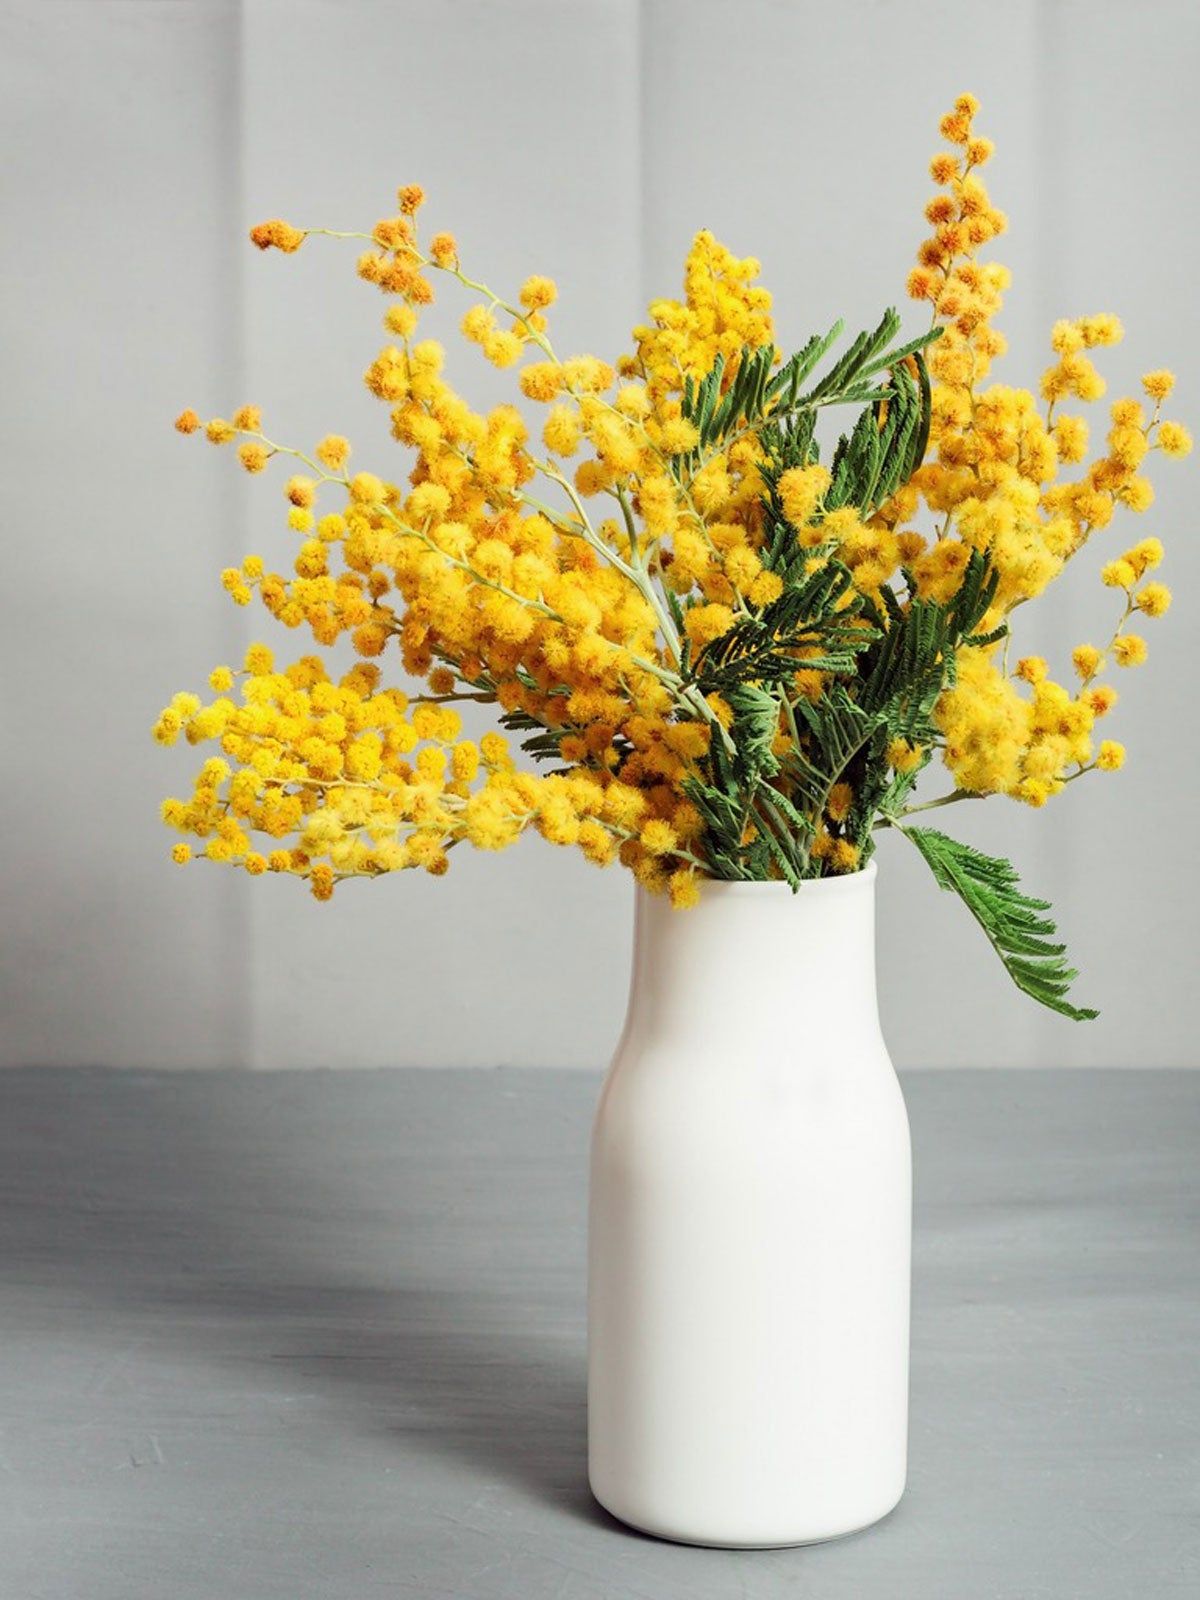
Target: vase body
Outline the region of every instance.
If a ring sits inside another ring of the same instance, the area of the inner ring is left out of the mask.
[[[638,890],[633,977],[626,1026],[602,1091],[592,1141],[589,1235],[589,1476],[594,1495],[616,1517],[648,1533],[688,1543],[747,1548],[813,1542],[862,1528],[892,1510],[904,1488],[906,1461],[912,1162],[906,1112],[878,1022],[874,970],[874,864],[857,874],[804,884],[795,896],[783,884],[705,883],[700,905],[684,912]]]

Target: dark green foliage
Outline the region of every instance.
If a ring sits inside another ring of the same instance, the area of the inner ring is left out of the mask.
[[[901,829],[925,858],[941,888],[956,892],[976,918],[1016,985],[1027,994],[1050,1009],[1073,1020],[1089,1020],[1099,1014],[1094,1010],[1072,1006],[1064,997],[1077,973],[1064,963],[1064,945],[1052,941],[1057,926],[1046,914],[1049,903],[1020,893],[1018,875],[1007,860],[986,855],[934,829],[909,826]]]
[[[958,593],[946,604],[914,597],[902,608],[889,591],[885,591],[886,615],[875,615],[880,630],[859,663],[860,683],[857,701],[866,711],[886,712],[889,735],[926,745],[937,735],[931,718],[938,696],[953,682],[956,650],[977,639],[974,631],[994,600],[998,577],[981,553],[972,551]]]
[[[764,520],[760,562],[784,584],[778,598],[754,609],[742,599],[732,627],[693,656],[686,639],[686,610],[700,602],[663,585],[665,604],[683,643],[679,668],[682,715],[712,713],[703,699],[719,695],[729,710],[728,726],[713,730],[708,753],[683,786],[705,825],[698,849],[713,876],[737,880],[783,879],[794,889],[829,870],[828,850],[813,851],[819,833],[854,846],[860,866],[871,856],[878,827],[896,827],[915,843],[940,885],[962,897],[1021,990],[1065,1017],[1094,1017],[1065,999],[1072,978],[1045,904],[1021,894],[1013,867],[906,820],[913,788],[940,739],[935,717],[939,697],[954,684],[957,654],[963,647],[993,645],[1007,628],[979,631],[996,598],[997,576],[983,552],[970,553],[955,595],[945,602],[919,596],[913,575],[902,567],[900,583],[867,600],[831,542],[812,547],[788,521],[779,487],[783,473],[817,463],[816,416],[824,405],[859,405],[860,415],[835,446],[820,516],[851,506],[865,523],[908,483],[924,458],[930,433],[931,387],[923,351],[940,329],[898,346],[899,316],[890,309],[874,330],[861,333],[821,376],[814,376],[844,330],[840,323],[777,367],[774,348],[743,349],[732,369],[721,359],[701,381],[685,380],[681,411],[699,435],[693,449],[672,458],[672,471],[684,486],[713,458],[752,431],[761,446]],[[540,760],[556,759],[562,735],[510,711],[504,725],[530,734],[523,747]],[[920,753],[911,771],[896,771],[891,746],[898,740]],[[796,674],[819,671],[824,681],[815,699],[800,692]]]
[[[798,796],[818,817],[825,811],[832,788],[842,780],[853,760],[864,750],[874,733],[887,734],[886,713],[871,713],[863,709],[844,685],[837,683],[828,687],[815,702],[801,697],[792,708],[799,729],[805,736],[793,754],[789,754],[787,770]]]
[[[866,507],[867,501],[853,498],[853,490],[865,482],[878,505],[907,480],[922,457],[928,433],[928,381],[919,352],[941,335],[939,328],[896,348],[890,348],[901,326],[897,312],[890,308],[874,331],[860,334],[841,358],[807,391],[802,387],[842,333],[840,321],[825,336],[815,337],[771,375],[778,353],[773,346],[742,350],[732,379],[722,388],[727,370],[722,357],[699,384],[689,376],[683,385],[682,416],[696,427],[699,437],[696,447],[673,458],[673,469],[682,482],[695,474],[706,460],[751,428],[774,430],[786,465],[799,465],[797,444],[806,452],[811,445],[811,426],[791,437],[797,419],[832,404],[869,405],[851,439],[839,447],[853,454],[841,481],[846,496],[835,503]],[[919,377],[915,382],[903,364],[915,356]],[[867,422],[878,437],[869,440]],[[877,381],[884,372],[889,374],[883,385]],[[893,409],[885,417],[885,403]]]
[[[862,608],[861,598],[854,594],[851,573],[840,563],[832,561],[784,590],[776,601],[740,619],[729,631],[706,648],[694,668],[694,678],[703,693],[722,692],[748,681],[779,683],[803,667],[836,673],[854,673],[857,653],[866,648],[876,635],[855,621]]]
[[[948,606],[912,599],[904,606],[890,594],[883,609],[867,608],[850,572],[830,547],[805,548],[784,515],[777,488],[783,471],[815,461],[814,414],[824,404],[858,402],[866,408],[834,454],[826,510],[850,504],[867,517],[906,482],[921,461],[929,429],[929,381],[920,350],[935,334],[892,349],[900,319],[889,311],[875,330],[860,335],[821,380],[804,387],[842,330],[814,339],[770,377],[774,351],[745,352],[723,394],[724,364],[719,362],[700,384],[685,386],[683,410],[701,435],[697,448],[676,462],[681,477],[753,423],[767,459],[762,465],[768,540],[760,558],[786,585],[777,600],[745,615],[684,667],[687,683],[702,695],[722,694],[734,715],[727,740],[714,740],[704,777],[691,779],[687,790],[706,823],[705,850],[717,874],[737,878],[783,877],[794,886],[822,869],[809,850],[835,784],[851,780],[858,799],[844,833],[867,855],[879,802],[912,786],[889,776],[886,749],[893,737],[926,744],[934,739],[933,707],[953,673],[954,652],[984,615],[994,595],[995,581],[982,557],[972,556],[959,595]],[[791,680],[800,669],[823,672],[833,680],[815,702],[793,694]],[[792,734],[782,755],[774,751],[781,725]],[[875,380],[890,365],[890,378],[882,387]]]
[[[686,384],[682,411],[700,433],[698,445],[674,463],[681,481],[752,426],[762,447],[766,541],[759,557],[786,585],[777,600],[745,616],[686,667],[690,683],[703,694],[721,693],[734,714],[728,742],[714,741],[704,777],[688,781],[688,794],[706,822],[705,851],[717,876],[753,879],[781,877],[794,887],[823,869],[810,850],[836,784],[848,783],[855,797],[840,832],[868,860],[878,824],[897,826],[915,842],[942,887],[960,894],[1022,991],[1064,1016],[1080,1019],[1096,1014],[1070,1005],[1064,995],[1075,974],[1066,966],[1044,903],[1020,894],[1013,868],[931,830],[903,825],[904,807],[939,735],[934,719],[938,699],[954,681],[957,650],[996,643],[1007,630],[978,631],[996,596],[997,575],[981,552],[972,552],[955,595],[944,603],[917,596],[911,574],[903,573],[907,594],[884,589],[878,604],[864,602],[832,547],[804,548],[785,516],[777,485],[784,472],[817,462],[816,414],[823,404],[860,404],[864,410],[833,452],[824,513],[852,506],[865,521],[907,483],[924,458],[930,430],[930,380],[921,351],[936,332],[894,349],[900,319],[890,310],[874,331],[861,334],[818,381],[809,381],[843,329],[813,339],[771,377],[774,350],[744,351],[725,392],[722,362],[700,384]],[[802,667],[831,678],[816,701],[792,695],[791,678]],[[892,769],[887,750],[896,738],[925,751],[917,768],[905,774]],[[781,726],[792,734],[777,754]]]
[[[866,519],[907,482],[923,456],[929,428],[929,392],[927,371],[923,359],[918,355],[915,359],[921,381],[914,380],[904,365],[894,369],[890,397],[863,412],[851,434],[840,441],[832,462],[832,482],[825,502],[827,511],[851,504]]]
[[[725,696],[734,716],[729,742],[715,741],[710,755],[707,779],[689,779],[684,789],[706,822],[706,852],[718,877],[759,881],[779,874],[795,889],[809,872],[808,848],[814,832],[814,825],[771,780],[781,773],[780,759],[771,750],[779,727],[780,703],[777,694],[751,682],[730,688]],[[751,824],[754,837],[744,838]]]
[[[733,377],[722,393],[726,365],[720,356],[714,366],[697,387],[690,376],[686,379],[682,401],[682,415],[696,427],[699,437],[697,447],[674,458],[674,469],[681,478],[693,475],[704,458],[741,429],[754,424],[768,408],[771,370],[777,353],[772,345],[754,350],[744,348]]]
[[[723,769],[713,773],[717,786],[752,786],[742,813],[752,821],[761,807],[786,816],[775,797],[786,786],[790,809],[813,820],[822,817],[835,784],[851,779],[860,803],[846,835],[861,848],[867,843],[873,817],[890,793],[907,793],[914,779],[891,779],[885,753],[893,738],[928,746],[938,737],[932,716],[938,697],[953,679],[955,654],[995,597],[995,579],[982,555],[972,555],[957,597],[946,605],[914,599],[903,607],[894,598],[864,626],[861,597],[852,597],[851,573],[834,558],[753,618],[744,619],[701,655],[693,679],[703,692],[720,691],[736,713],[732,733],[738,756],[713,755]],[[815,701],[788,695],[787,681],[800,666],[829,672],[835,679]],[[812,820],[789,856],[800,877],[813,873],[807,852],[815,824]],[[783,717],[790,718],[796,734],[783,755],[764,760]],[[816,659],[797,660],[794,652],[802,646],[821,652]],[[762,793],[775,777],[784,782]]]

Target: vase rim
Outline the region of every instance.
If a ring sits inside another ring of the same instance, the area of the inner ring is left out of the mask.
[[[707,900],[737,897],[784,898],[791,899],[811,898],[816,895],[833,896],[870,887],[877,874],[877,862],[873,859],[864,867],[853,872],[825,878],[803,880],[798,890],[793,891],[789,885],[781,880],[764,881],[728,880],[705,877],[701,879],[701,897]],[[639,887],[639,892],[646,895],[650,892]]]

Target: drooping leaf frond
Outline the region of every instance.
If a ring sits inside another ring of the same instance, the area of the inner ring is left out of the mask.
[[[1096,1018],[1097,1010],[1075,1007],[1064,997],[1078,973],[1066,965],[1064,944],[1053,941],[1057,925],[1045,914],[1050,908],[1048,902],[1022,894],[1017,873],[1007,860],[987,855],[930,827],[906,826],[900,829],[917,847],[941,888],[956,892],[977,920],[1018,988],[1049,1009],[1074,1021]]]

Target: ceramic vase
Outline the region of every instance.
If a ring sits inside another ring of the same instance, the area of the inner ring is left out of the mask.
[[[664,898],[638,891],[633,972],[626,1025],[599,1100],[592,1141],[589,1240],[589,1476],[594,1495],[617,1519],[665,1539],[712,1546],[765,1547],[827,1540],[867,1526],[892,1510],[902,1494],[906,1472],[911,1206],[910,1135],[901,1091],[881,1033],[875,1000],[874,864],[857,873],[802,884],[706,882],[698,907],[676,912]]]

